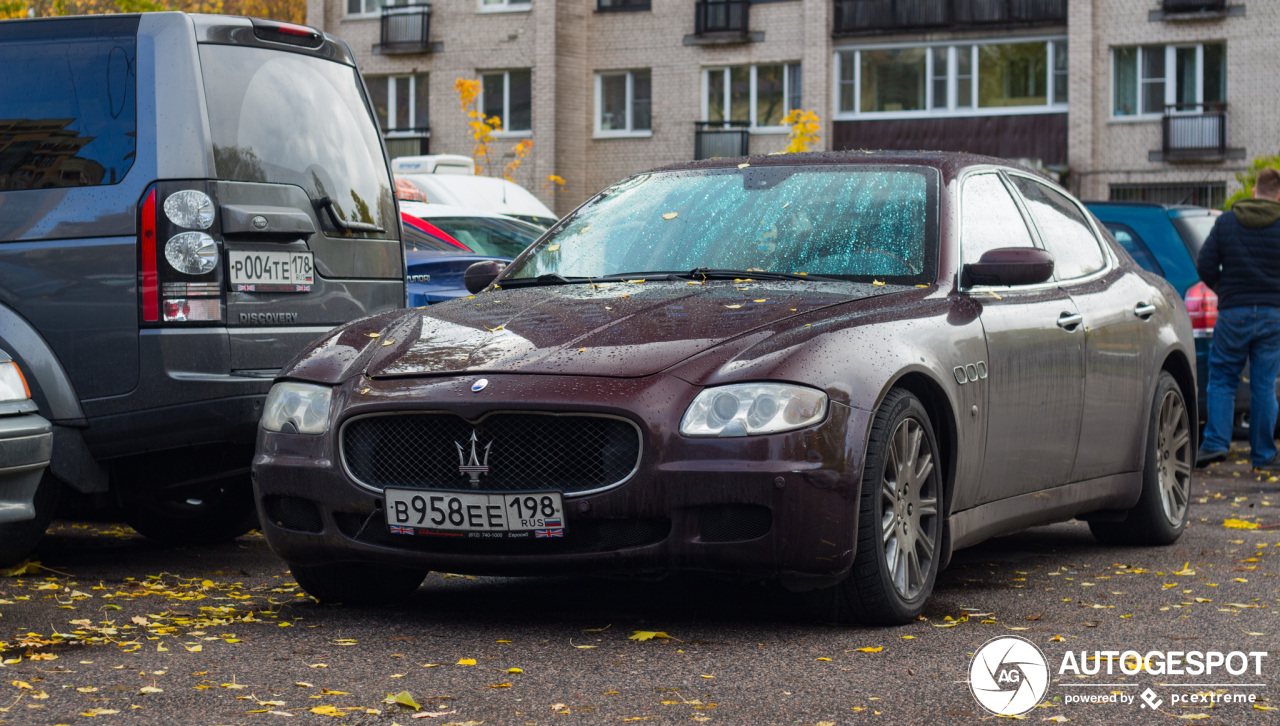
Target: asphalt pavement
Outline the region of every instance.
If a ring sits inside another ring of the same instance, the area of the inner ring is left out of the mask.
[[[1237,456],[1195,480],[1192,520],[1180,542],[1165,548],[1104,548],[1079,521],[1037,528],[959,552],[939,580],[924,619],[894,629],[839,626],[815,621],[803,599],[766,582],[729,582],[705,576],[681,576],[648,582],[585,578],[520,579],[431,574],[410,604],[381,610],[319,605],[303,594],[257,533],[216,548],[164,549],[122,525],[56,522],[27,572],[0,579],[0,722],[20,724],[412,724],[968,724],[995,718],[976,702],[966,681],[971,655],[987,641],[1004,635],[1025,638],[1043,651],[1052,673],[1043,701],[1024,720],[1092,724],[1280,724],[1280,582],[1280,484],[1250,472]],[[1068,649],[1091,659],[1093,651],[1262,651],[1261,674],[1215,672],[1209,677],[1126,675],[1105,659],[1095,675],[1056,672]],[[401,693],[406,705],[385,702]]]

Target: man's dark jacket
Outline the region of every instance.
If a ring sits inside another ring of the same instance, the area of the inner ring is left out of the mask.
[[[1280,308],[1280,223],[1280,202],[1263,199],[1246,199],[1235,203],[1230,211],[1220,215],[1200,252],[1197,267],[1201,279],[1218,294],[1218,309],[1259,305]]]

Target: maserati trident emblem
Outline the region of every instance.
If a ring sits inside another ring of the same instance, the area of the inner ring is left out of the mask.
[[[469,458],[462,444],[455,442],[458,451],[460,464],[459,469],[460,473],[466,474],[470,479],[470,484],[472,488],[478,489],[480,484],[480,476],[489,472],[488,459],[492,440],[483,447],[483,460],[481,460],[478,448],[478,439],[474,429],[470,441],[470,447]]]
[[[476,381],[472,384],[471,389],[474,392],[478,392],[484,389],[488,385],[489,381],[483,378]]]

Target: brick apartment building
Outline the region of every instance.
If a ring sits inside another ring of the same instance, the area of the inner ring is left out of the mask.
[[[1215,0],[457,0],[383,6],[384,0],[308,0],[308,23],[347,40],[361,64],[393,156],[430,152],[469,153],[472,145],[454,86],[456,78],[481,79],[485,114],[503,117],[504,132],[495,135],[493,173],[500,173],[505,150],[527,137],[535,146],[516,178],[562,213],[602,187],[638,170],[693,158],[779,151],[787,142],[782,117],[794,107],[817,111],[822,121],[822,147],[966,150],[1031,161],[1062,173],[1083,196],[1220,201],[1235,170],[1275,142],[1278,74],[1251,69],[1250,58],[1261,53],[1264,35],[1245,29],[1276,25],[1280,2],[1247,0],[1248,8]],[[550,173],[567,179],[563,194],[541,187]],[[1163,141],[1166,126],[1176,143],[1166,151]],[[1156,47],[1162,48],[1168,63],[1158,65]],[[1165,69],[1162,81],[1147,73]]]

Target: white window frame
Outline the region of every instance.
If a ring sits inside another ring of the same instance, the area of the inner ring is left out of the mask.
[[[394,7],[408,5],[411,0],[382,0],[380,4],[375,8],[371,10],[367,8],[372,4],[372,0],[361,0],[362,12],[356,13],[347,12],[346,0],[344,0],[343,6],[344,12],[344,19],[348,19],[359,20],[377,18],[381,16],[381,9],[385,7]]]
[[[416,115],[417,107],[416,100],[416,85],[412,80],[419,75],[426,78],[429,85],[429,73],[415,73],[413,74],[376,75],[364,77],[368,84],[371,79],[385,79],[387,86],[387,96],[388,124],[395,120],[399,101],[396,80],[406,78],[410,79],[409,85],[409,97],[408,104],[410,130],[387,130],[383,131],[383,137],[390,138],[409,137],[416,138],[430,135],[429,130],[425,132],[411,130],[418,126]],[[426,120],[429,126],[429,104],[428,107],[428,116]]]
[[[789,127],[785,125],[761,126],[757,125],[757,68],[761,65],[783,65],[783,105],[784,116],[794,109],[790,108],[791,94],[790,83],[791,77],[790,66],[798,66],[802,64],[798,60],[757,63],[747,66],[749,70],[749,133],[758,134],[768,134],[789,133]],[[724,90],[723,107],[727,116],[730,108],[731,90],[729,74],[732,68],[744,66],[738,65],[704,67],[702,77],[701,108],[701,118],[709,120],[709,110],[708,95],[710,88],[710,75],[715,72],[724,74]]]
[[[1110,103],[1111,107],[1109,121],[1118,123],[1155,121],[1163,118],[1164,110],[1150,111],[1142,107],[1144,96],[1142,87],[1146,79],[1142,75],[1143,57],[1149,47],[1160,44],[1152,44],[1148,46],[1135,46],[1131,45],[1113,46],[1110,53],[1111,73]],[[1222,42],[1203,43],[1174,43],[1163,45],[1162,50],[1164,54],[1164,105],[1172,105],[1177,103],[1177,81],[1176,54],[1179,49],[1194,48],[1196,52],[1196,86],[1194,103],[1203,108],[1204,102],[1204,49],[1206,45],[1226,45]],[[1137,50],[1135,80],[1139,113],[1128,115],[1116,115],[1115,101],[1118,67],[1116,56],[1118,51],[1131,48]],[[1201,111],[1193,109],[1178,113],[1200,113]]]
[[[531,137],[533,121],[532,114],[532,86],[531,90],[531,106],[530,129],[524,130],[509,130],[510,103],[510,73],[514,70],[521,71],[528,70],[531,75],[531,85],[532,83],[532,69],[516,68],[518,69],[495,70],[479,71],[482,83],[480,99],[481,110],[483,110],[483,97],[484,92],[483,83],[483,76],[501,74],[503,78],[503,109],[501,117],[502,123],[502,130],[491,133],[491,138],[524,138]]]
[[[532,8],[532,0],[498,0],[495,2],[486,2],[486,0],[476,0],[477,4],[477,8],[476,12],[480,14],[503,13],[530,12]]]
[[[966,40],[960,41],[910,42],[839,46],[833,52],[833,75],[832,116],[834,120],[879,120],[1045,114],[1050,113],[1066,113],[1069,103],[1055,103],[1054,53],[1056,44],[1067,44],[1067,36],[1056,35]],[[1046,103],[1038,106],[982,107],[978,105],[980,76],[978,46],[1023,44],[1044,42],[1046,53]],[[924,110],[861,112],[861,51],[913,49],[925,49],[926,77],[926,99]],[[948,96],[944,106],[934,107],[933,73],[934,69],[933,47],[949,47],[947,55],[947,82]],[[853,53],[853,110],[840,110],[840,85],[850,79],[841,78],[841,56],[845,53]],[[957,102],[959,64],[957,56],[966,50],[970,51],[970,106],[960,107]]]
[[[635,69],[633,70],[598,71],[595,74],[594,94],[595,98],[594,129],[593,138],[642,138],[653,137],[652,128],[639,130],[632,129],[633,117],[634,87],[634,72],[648,69]],[[618,76],[625,75],[626,79],[626,102],[625,115],[627,128],[606,130],[602,128],[603,99],[603,77],[608,76]],[[650,126],[652,127],[652,73],[650,69]]]

